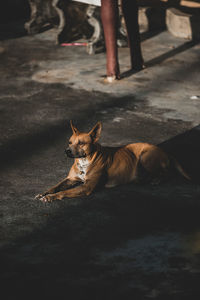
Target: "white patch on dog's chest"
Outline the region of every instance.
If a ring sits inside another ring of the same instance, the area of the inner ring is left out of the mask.
[[[85,177],[89,164],[89,162],[87,158],[80,158],[82,159],[78,159],[77,166],[79,171],[78,173],[78,177],[82,180],[84,181]]]

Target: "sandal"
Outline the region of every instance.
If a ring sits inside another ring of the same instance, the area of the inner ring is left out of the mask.
[[[113,83],[117,81],[118,80],[120,80],[120,76],[118,75],[119,76],[115,75],[110,75],[112,76],[106,76],[103,80],[104,83]]]

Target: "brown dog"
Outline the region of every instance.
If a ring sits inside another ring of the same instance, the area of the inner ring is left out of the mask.
[[[100,136],[102,126],[99,121],[89,133],[82,133],[70,122],[73,133],[69,141],[69,148],[65,150],[68,157],[75,158],[75,161],[67,177],[62,181],[44,193],[36,196],[36,198],[48,203],[53,200],[60,200],[66,197],[70,198],[89,195],[102,183],[105,187],[111,187],[132,182],[137,182],[148,177],[152,179],[160,179],[165,175],[169,174],[172,164],[185,178],[190,179],[181,166],[177,163],[175,159],[170,158],[163,150],[156,146],[145,143],[139,143],[131,144],[121,147],[103,147],[99,144],[97,142]]]

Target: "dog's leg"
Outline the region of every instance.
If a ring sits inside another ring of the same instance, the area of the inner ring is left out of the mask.
[[[135,172],[133,180],[134,183],[144,183],[144,182],[148,181],[149,174],[142,164],[140,158],[139,158],[136,163]]]
[[[161,183],[166,181],[169,178],[170,174],[169,169],[170,165],[170,161],[167,155],[159,150],[158,148],[154,148],[154,149],[142,151],[139,158],[139,173],[141,174],[142,182],[149,183],[153,185],[157,185]],[[154,154],[157,153],[157,155]]]
[[[49,194],[53,194],[58,192],[64,190],[71,188],[77,185],[78,184],[82,183],[82,182],[79,178],[75,178],[71,179],[72,178],[67,177],[56,185],[51,188],[45,192],[41,194],[39,194],[34,198],[38,199],[42,199],[45,196]]]
[[[63,191],[52,194],[45,195],[45,196],[40,199],[45,202],[50,202],[54,200],[61,200],[64,198],[74,198],[83,196],[87,196],[91,194],[96,187],[99,182],[100,176],[98,176],[91,180],[88,180],[82,185]]]

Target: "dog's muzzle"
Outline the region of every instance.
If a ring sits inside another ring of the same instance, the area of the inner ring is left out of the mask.
[[[85,153],[81,154],[73,154],[72,150],[70,148],[66,148],[68,149],[65,149],[65,153],[68,157],[73,158],[85,158],[86,156],[86,154]]]
[[[68,147],[66,150],[65,148],[65,153],[68,157],[73,158],[74,158],[74,156],[72,152]]]

